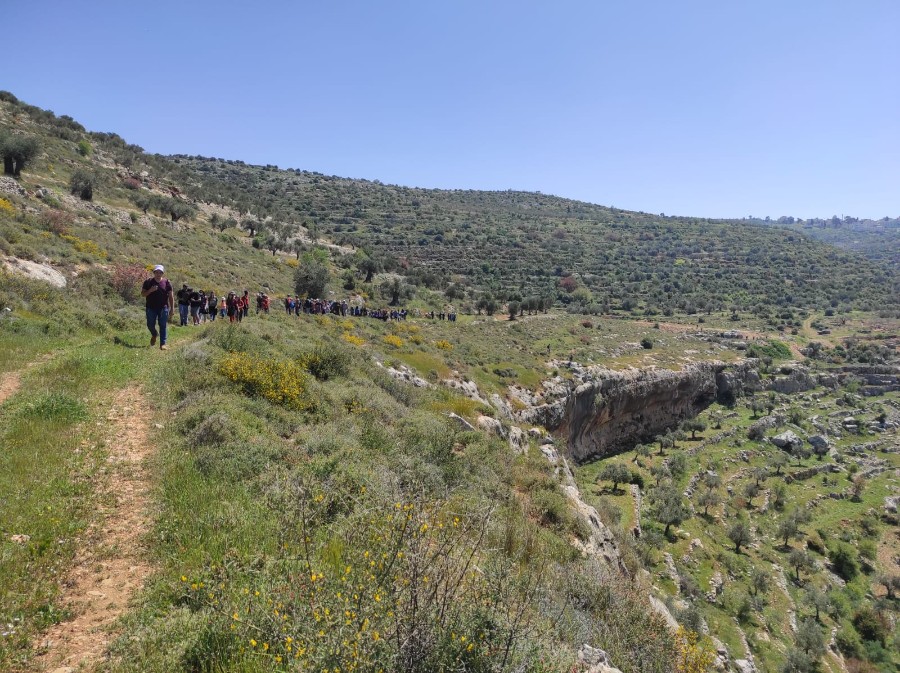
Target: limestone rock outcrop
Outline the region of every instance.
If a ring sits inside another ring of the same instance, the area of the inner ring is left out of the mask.
[[[650,442],[657,435],[670,429],[684,419],[692,417],[710,405],[717,398],[716,374],[724,368],[723,363],[709,362],[690,365],[680,372],[657,369],[617,372],[606,370],[595,371],[593,380],[579,384],[567,399],[560,424],[553,429],[567,437],[568,452],[577,463],[630,450],[637,441]]]

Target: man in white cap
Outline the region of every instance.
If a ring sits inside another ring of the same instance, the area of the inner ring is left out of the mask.
[[[165,270],[163,265],[155,265],[153,272],[153,276],[145,281],[142,286],[141,296],[146,298],[146,316],[147,326],[151,334],[150,346],[155,346],[159,337],[160,349],[166,350],[168,316],[174,310],[174,293],[170,280],[163,278]],[[157,333],[157,322],[160,327]]]

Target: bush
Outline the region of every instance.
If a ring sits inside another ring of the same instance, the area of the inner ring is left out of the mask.
[[[829,558],[834,568],[835,573],[845,580],[850,581],[858,575],[859,571],[859,563],[855,550],[847,544],[839,543],[829,550]]]
[[[870,607],[866,606],[857,611],[853,617],[853,624],[862,639],[868,641],[877,642],[884,645],[887,637],[887,628],[878,614]]]
[[[140,298],[140,289],[147,276],[146,270],[141,266],[137,264],[114,264],[112,271],[110,284],[119,296],[128,303],[136,303]]]
[[[70,212],[57,209],[51,209],[43,212],[41,218],[42,224],[51,232],[59,236],[70,234],[70,229],[74,221],[74,215]]]
[[[654,344],[652,340],[648,338],[644,338],[640,341],[641,345],[644,349],[652,349]]]
[[[333,345],[321,345],[301,355],[298,360],[299,364],[317,379],[323,381],[339,376],[346,375],[349,368],[351,356],[346,350]]]
[[[69,184],[70,193],[77,196],[83,200],[87,201],[91,201],[93,197],[93,193],[96,182],[96,175],[83,169],[77,169],[71,176]]]
[[[749,357],[757,358],[761,359],[766,358],[770,358],[773,360],[780,360],[791,359],[792,355],[789,346],[782,342],[776,340],[772,340],[763,345],[757,344],[752,344],[748,349],[747,353]]]
[[[93,150],[91,144],[85,139],[78,141],[77,148],[80,155],[85,157],[90,156]]]
[[[219,371],[230,380],[241,385],[247,395],[262,397],[270,402],[301,410],[312,410],[315,406],[315,401],[309,393],[306,373],[297,365],[289,361],[274,360],[240,353],[234,353],[224,357],[219,366]]]
[[[542,489],[532,494],[531,501],[532,511],[542,524],[560,530],[566,529],[572,522],[572,516],[569,510],[568,504],[564,496],[556,490],[548,490]]]
[[[263,441],[232,441],[224,444],[198,446],[195,460],[197,468],[202,474],[233,482],[251,479],[261,474],[266,467],[281,456],[282,451],[278,445]],[[196,429],[200,431],[207,424],[203,424]]]

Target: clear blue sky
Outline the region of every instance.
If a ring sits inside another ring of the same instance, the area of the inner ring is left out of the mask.
[[[536,2],[517,0],[312,1],[150,0],[145,2],[5,0],[1,4],[6,37],[0,85],[28,103],[72,116],[93,131],[113,131],[152,152],[198,154],[420,187],[535,190],[633,210],[703,216],[900,216],[900,3],[895,0],[612,1]]]

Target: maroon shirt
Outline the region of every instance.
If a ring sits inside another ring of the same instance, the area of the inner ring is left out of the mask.
[[[169,305],[168,295],[173,291],[172,286],[168,279],[164,278],[158,281],[153,276],[143,282],[142,291],[145,291],[155,286],[159,288],[146,296],[146,307],[157,310]]]

